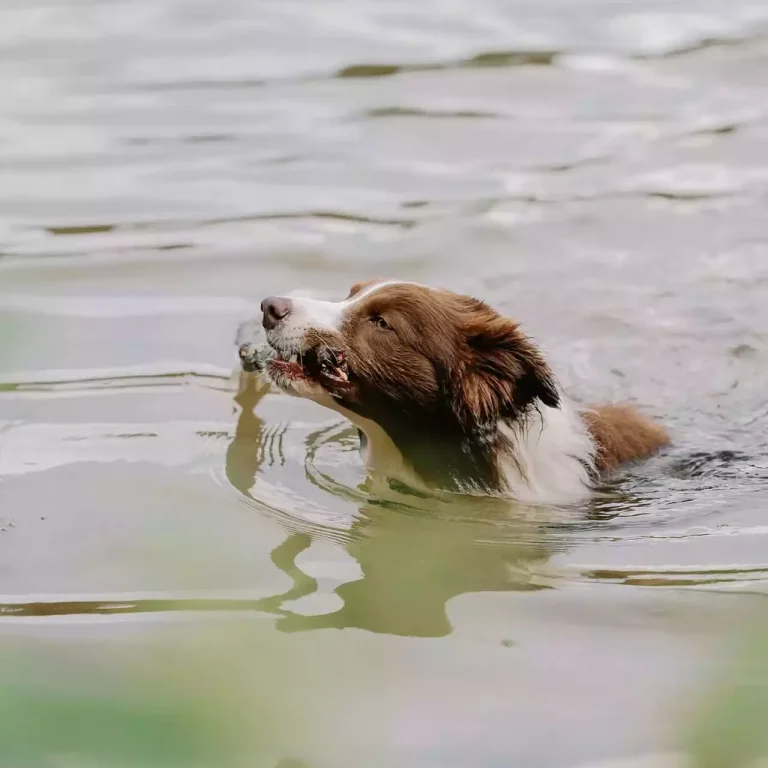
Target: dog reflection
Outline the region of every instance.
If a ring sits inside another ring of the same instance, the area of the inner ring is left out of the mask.
[[[523,521],[511,521],[507,502],[478,500],[482,517],[469,519],[474,510],[465,509],[459,518],[454,502],[440,520],[441,506],[425,511],[419,499],[410,499],[413,512],[404,514],[401,500],[408,497],[394,489],[391,499],[384,497],[365,503],[349,533],[345,549],[359,564],[363,577],[341,585],[335,591],[344,604],[336,612],[306,616],[283,609],[283,603],[314,593],[319,585],[296,565],[296,557],[310,546],[313,538],[303,533],[292,533],[271,555],[273,561],[294,583],[287,592],[259,601],[259,607],[278,615],[277,626],[281,631],[294,632],[325,628],[358,628],[373,632],[407,636],[434,637],[447,635],[452,631],[446,608],[449,599],[467,593],[543,589],[533,574],[537,565],[547,560],[549,553],[541,543],[541,531]],[[234,440],[227,449],[227,475],[232,485],[247,495],[264,460],[265,425],[253,410],[269,388],[255,384],[250,376],[244,373],[236,400],[241,408]]]

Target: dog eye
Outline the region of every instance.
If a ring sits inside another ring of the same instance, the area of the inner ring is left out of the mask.
[[[382,316],[372,316],[371,320],[377,328],[384,330],[388,330],[392,328],[391,327]]]

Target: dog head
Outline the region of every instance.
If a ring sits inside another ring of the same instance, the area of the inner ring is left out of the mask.
[[[268,377],[283,391],[343,409],[375,422],[387,430],[394,423],[439,425],[440,432],[454,430],[466,436],[483,435],[502,419],[515,419],[538,402],[556,408],[560,400],[550,368],[533,342],[524,335],[515,321],[502,316],[481,300],[408,282],[383,281],[356,284],[344,301],[332,302],[300,297],[268,297],[262,303],[263,325],[274,356],[265,364]]]

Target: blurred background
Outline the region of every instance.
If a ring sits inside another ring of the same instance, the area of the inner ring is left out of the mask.
[[[762,625],[768,591],[768,400],[765,387],[768,356],[768,3],[755,0],[4,0],[0,6],[0,766],[250,766],[270,768],[533,768],[747,766],[768,753],[768,638]],[[516,318],[546,349],[568,394],[581,401],[630,399],[669,426],[675,446],[661,456],[614,479],[582,509],[516,514],[488,503],[370,496],[353,431],[330,411],[236,380],[233,333],[265,295],[303,287],[341,299],[354,281],[373,276],[413,279],[481,296]]]

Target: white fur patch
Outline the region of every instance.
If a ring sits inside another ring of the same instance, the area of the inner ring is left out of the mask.
[[[281,348],[300,349],[303,345],[304,336],[311,330],[339,333],[347,310],[375,292],[391,285],[418,285],[407,281],[392,280],[374,284],[362,290],[352,297],[343,301],[335,302],[316,299],[295,293],[287,296],[291,300],[292,306],[291,312],[277,328],[269,332],[270,342]]]
[[[562,397],[560,408],[553,408],[540,404],[520,421],[502,423],[500,431],[511,443],[514,456],[499,456],[500,468],[508,484],[510,496],[522,502],[553,504],[575,502],[588,496],[591,489],[591,471],[594,467],[595,445],[584,422],[566,399]]]

